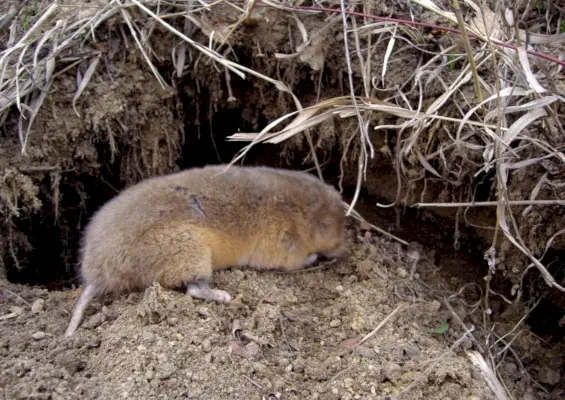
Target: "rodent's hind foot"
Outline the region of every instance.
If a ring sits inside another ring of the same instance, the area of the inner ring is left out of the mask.
[[[220,303],[227,304],[231,302],[231,295],[227,292],[223,290],[215,289],[210,288],[206,282],[202,280],[197,280],[197,281],[187,284],[187,294],[194,298],[210,301],[214,301]]]

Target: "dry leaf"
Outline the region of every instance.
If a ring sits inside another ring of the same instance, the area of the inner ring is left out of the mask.
[[[349,338],[344,340],[339,344],[339,346],[340,348],[345,349],[354,349],[359,340],[358,338]]]
[[[228,347],[231,353],[239,356],[243,358],[249,359],[253,357],[259,353],[260,349],[258,345],[254,342],[251,342],[244,346],[238,341],[231,341],[228,343]]]

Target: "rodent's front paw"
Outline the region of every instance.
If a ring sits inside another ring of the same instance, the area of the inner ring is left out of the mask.
[[[192,283],[187,286],[187,294],[195,298],[210,301],[214,301],[220,303],[227,304],[231,302],[231,295],[227,292],[223,290],[209,288],[206,284],[200,282],[198,283]]]
[[[314,254],[309,255],[306,260],[304,264],[305,267],[309,266],[313,264],[317,261],[318,257],[318,254],[314,253]]]
[[[227,304],[231,302],[231,295],[226,291],[215,289],[211,289],[212,295],[213,298],[211,299],[210,300],[225,304]]]

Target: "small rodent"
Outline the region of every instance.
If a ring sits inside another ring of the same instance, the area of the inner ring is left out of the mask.
[[[340,194],[331,186],[307,173],[266,167],[245,167],[217,165],[190,169],[174,174],[150,178],[126,189],[99,209],[86,226],[80,253],[80,273],[84,286],[65,334],[70,337],[76,330],[85,310],[92,297],[111,293],[115,294],[145,289],[155,282],[168,289],[186,287],[188,294],[195,298],[226,303],[231,302],[231,296],[226,291],[210,288],[207,284],[214,270],[245,265],[259,270],[278,269],[289,271],[300,269],[315,262],[318,257],[339,258],[345,252],[345,214]]]

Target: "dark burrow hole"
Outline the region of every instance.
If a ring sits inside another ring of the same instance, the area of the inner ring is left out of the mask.
[[[564,296],[562,292],[554,288],[548,288],[542,277],[540,272],[535,268],[531,268],[524,278],[524,282],[523,289],[529,302],[530,307],[535,307],[526,320],[526,322],[532,329],[535,334],[552,344],[560,342],[565,338],[565,315]],[[562,287],[565,283],[565,250],[549,249],[546,255],[541,261],[547,268],[549,272]]]
[[[52,201],[51,179],[47,177],[42,184],[40,196],[44,206],[40,212],[14,222],[12,231],[27,236],[30,246],[13,246],[13,252],[4,259],[9,282],[44,286],[50,289],[68,288],[77,283],[76,275],[77,255],[81,232],[89,218],[97,209],[123,189],[124,185],[120,178],[119,162],[108,164],[109,150],[106,143],[98,143],[98,152],[101,165],[100,175],[78,174],[74,171],[62,172],[60,184],[61,197],[57,214]],[[457,277],[460,282],[474,282],[481,286],[487,271],[483,255],[487,246],[470,227],[461,236],[459,250],[453,248],[454,227],[452,221],[428,211],[403,209],[398,214],[395,209],[377,209],[375,203],[385,201],[362,190],[357,208],[369,221],[408,241],[418,241],[428,248],[436,250],[435,262],[444,278]],[[251,122],[248,117],[248,107],[258,106],[247,102],[255,88],[251,82],[232,77],[231,85],[236,98],[244,100],[239,103],[220,103],[213,113],[209,112],[212,94],[207,87],[201,87],[198,94],[199,107],[194,107],[194,98],[189,97],[184,90],[179,90],[179,96],[184,105],[185,121],[185,138],[180,167],[184,169],[196,166],[229,162],[246,143],[225,141],[226,137],[238,131],[255,132],[270,123],[259,111],[259,118]],[[564,307],[555,301],[556,295],[543,295],[535,311],[527,321],[535,334],[552,342],[565,338],[563,322]],[[245,157],[245,164],[257,164],[296,169],[313,168],[302,163],[307,154],[307,149],[294,152],[292,160],[284,159],[275,145],[258,145]],[[336,145],[327,159],[324,179],[336,186],[340,170],[340,155]],[[526,284],[525,299],[537,300],[544,289],[540,277],[532,273]],[[476,200],[487,199],[492,176],[483,176],[477,191]],[[564,276],[564,267],[555,260],[563,259],[563,254],[550,252],[545,259],[552,260],[554,269]],[[502,292],[508,292],[510,283],[505,279],[497,277],[492,285]],[[300,87],[299,96],[315,92],[314,84],[308,80]],[[355,186],[345,186],[343,196],[348,201],[352,199]],[[503,313],[508,306],[502,301],[495,300],[497,314]],[[18,259],[19,267],[13,260]]]

